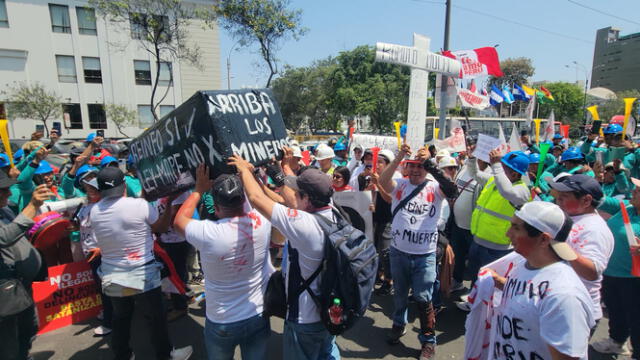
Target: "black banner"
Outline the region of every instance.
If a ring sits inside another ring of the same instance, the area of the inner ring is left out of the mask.
[[[184,103],[160,120],[131,142],[130,151],[137,167],[137,171],[148,200],[154,200],[174,192],[189,189],[195,182],[195,169],[202,161],[211,168],[211,177],[234,171],[226,163],[226,159],[235,153],[241,156],[255,165],[263,165],[273,158],[280,159],[282,155],[282,147],[288,144],[286,129],[278,106],[270,89],[247,89],[245,90],[213,91],[199,91]]]

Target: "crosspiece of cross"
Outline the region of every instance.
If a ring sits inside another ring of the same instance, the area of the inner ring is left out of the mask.
[[[378,42],[376,44],[376,61],[389,63],[403,65],[431,72],[441,73],[447,76],[458,78],[460,77],[461,63],[457,60],[446,57],[421,48]]]

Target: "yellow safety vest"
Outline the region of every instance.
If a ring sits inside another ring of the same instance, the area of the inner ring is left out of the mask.
[[[508,200],[500,194],[495,184],[495,178],[491,177],[483,189],[476,203],[476,206],[472,214],[471,225],[471,233],[475,236],[489,242],[501,245],[509,245],[511,240],[505,235],[510,226],[510,221],[515,211],[515,209]],[[521,179],[512,184],[515,186],[526,186]]]

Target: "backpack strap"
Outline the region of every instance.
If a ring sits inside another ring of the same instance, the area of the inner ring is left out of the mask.
[[[393,210],[391,218],[391,222],[392,222],[396,215],[405,205],[422,191],[426,185],[428,181],[429,180],[427,180],[417,186],[408,196],[401,200],[394,210]]]

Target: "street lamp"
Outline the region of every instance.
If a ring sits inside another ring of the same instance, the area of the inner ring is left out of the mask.
[[[240,40],[237,40],[233,45],[229,51],[227,58],[227,63],[226,61],[227,69],[227,80],[228,90],[230,90],[230,81],[231,77],[230,73],[231,67],[230,60],[230,56],[232,52],[235,48],[240,42]]]
[[[584,95],[583,104],[583,122],[586,126],[587,119],[586,118],[586,108],[587,94],[589,73],[586,67],[576,61],[572,61],[572,62],[576,69],[576,81],[577,83],[578,75],[578,70],[580,70],[584,71],[585,75]],[[565,65],[565,67],[569,68],[572,66],[568,65]]]

